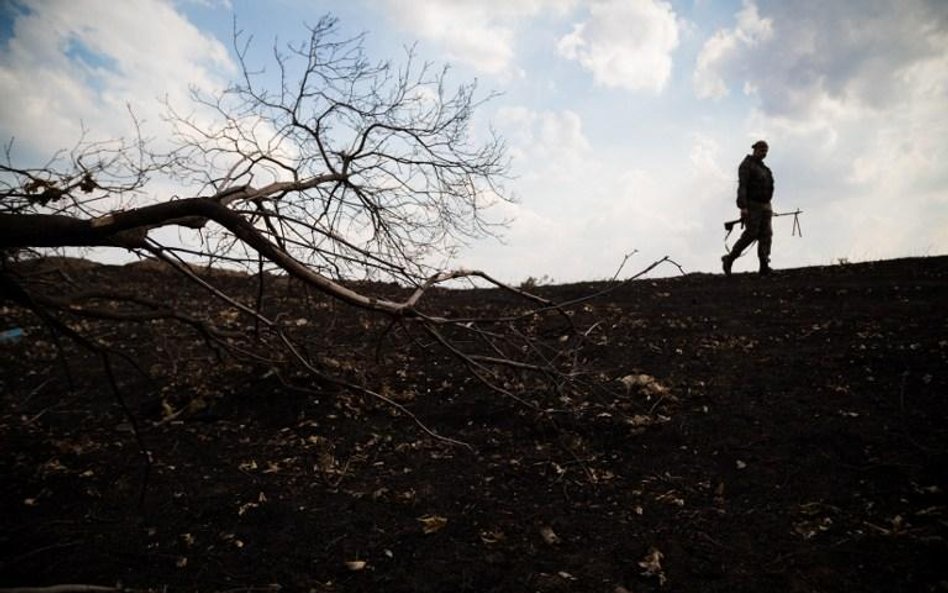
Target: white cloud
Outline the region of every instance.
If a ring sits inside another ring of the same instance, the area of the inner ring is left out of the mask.
[[[639,91],[661,92],[670,78],[672,67],[672,53],[679,43],[679,27],[671,5],[661,0],[598,0],[590,4],[588,20],[575,25],[572,32],[559,40],[558,49],[561,55],[568,59],[577,61],[593,74],[595,82],[603,86]]]
[[[718,31],[707,41],[697,57],[697,65],[694,74],[694,82],[696,93],[699,98],[722,98],[728,94],[728,87],[724,78],[726,69],[730,62],[738,57],[740,53],[750,51],[756,46],[772,38],[773,34],[773,21],[769,18],[761,18],[754,0],[743,0],[743,6],[736,16],[736,26],[732,29]],[[744,89],[753,88],[751,82]]]
[[[567,110],[560,112],[536,112],[523,107],[506,107],[499,110],[496,123],[509,143],[513,168],[528,178],[541,177],[545,179],[564,180],[584,175],[593,160],[590,144],[583,131],[581,118],[574,112]]]
[[[725,172],[719,163],[720,155],[720,145],[712,138],[701,135],[696,135],[693,140],[693,145],[690,154],[690,161],[695,172],[705,181],[712,181],[718,183],[726,183],[732,181],[733,175]]]
[[[882,0],[841,0],[831,3],[814,0],[800,0],[790,3],[767,0],[746,0],[735,18],[735,28],[717,31],[708,39],[698,57],[694,77],[696,93],[701,97],[722,97],[735,84],[752,90],[759,99],[762,110],[775,116],[806,117],[830,104],[840,104],[845,111],[883,109],[901,101],[912,91],[905,87],[903,71],[919,62],[943,55],[948,49],[948,6],[927,0],[909,0],[896,4]]]
[[[732,86],[745,87],[757,104],[746,124],[748,129],[771,140],[771,157],[777,179],[777,197],[782,208],[802,207],[806,213],[802,222],[812,230],[800,248],[819,263],[829,263],[827,253],[856,260],[922,254],[948,250],[945,230],[948,225],[948,196],[944,192],[948,177],[943,165],[948,150],[948,4],[923,0],[908,0],[896,4],[882,0],[796,1],[759,0],[756,5],[746,1],[732,29],[716,32],[703,47],[695,72],[695,91],[701,97],[723,97]]]
[[[515,66],[517,33],[520,20],[543,13],[563,15],[574,5],[575,0],[386,0],[390,13],[400,27],[424,39],[434,42],[443,48],[449,61],[456,60],[470,65],[483,72],[496,75],[510,75]]]
[[[512,282],[548,275],[560,283],[611,277],[625,254],[640,250],[625,272],[630,273],[665,255],[671,255],[689,270],[701,269],[708,259],[708,249],[717,251],[720,240],[720,224],[733,209],[731,164],[721,166],[721,149],[713,138],[695,135],[684,159],[668,165],[644,162],[630,152],[630,147],[598,145],[586,134],[581,116],[571,111],[534,111],[524,107],[502,109],[497,117],[498,130],[508,138],[513,156],[520,204],[501,206],[504,213],[515,217],[502,245],[482,241],[460,258],[460,266],[489,269],[499,277]]]
[[[234,72],[225,47],[215,39],[199,31],[167,3],[156,0],[132,0],[116,3],[39,0],[28,3],[28,13],[17,15],[12,36],[0,53],[0,93],[5,99],[0,105],[0,133],[5,137],[16,136],[18,146],[36,157],[49,156],[53,151],[74,145],[84,127],[102,139],[129,134],[131,125],[128,106],[144,121],[147,133],[151,124],[158,123],[161,110],[159,99],[166,97],[179,105],[188,104],[189,85],[206,91],[221,86],[220,72]]]
[[[233,5],[231,0],[175,0],[180,4],[188,5],[189,4],[211,9],[222,8],[229,12],[233,11]]]

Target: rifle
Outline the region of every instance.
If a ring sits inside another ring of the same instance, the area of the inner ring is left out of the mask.
[[[792,231],[792,235],[797,235],[802,237],[802,231],[800,225],[798,216],[804,212],[798,208],[796,211],[781,213],[773,213],[772,216],[776,217],[794,215],[794,221]],[[745,226],[743,215],[741,218],[725,222],[724,225],[725,230],[729,233],[733,230],[734,226],[740,223],[741,227]]]
[[[802,237],[802,230],[799,221],[799,216],[803,211],[799,209],[795,210],[796,211],[781,213],[772,213],[774,217],[793,215],[794,219],[791,235]],[[727,241],[735,225],[739,224],[743,227],[745,223],[743,215],[741,218],[725,222],[724,227],[726,231],[725,239],[725,247],[729,252],[730,250],[727,244]]]

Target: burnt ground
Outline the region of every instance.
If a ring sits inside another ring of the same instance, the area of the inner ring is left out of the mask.
[[[631,282],[583,307],[579,314],[604,321],[590,334],[588,389],[546,404],[542,414],[478,387],[448,360],[417,355],[386,371],[400,382],[389,392],[435,431],[470,444],[471,450],[431,439],[395,410],[359,396],[318,389],[288,391],[265,372],[200,359],[173,369],[170,380],[155,383],[122,370],[118,382],[154,461],[146,484],[138,445],[97,361],[74,351],[65,367],[51,338],[34,318],[9,304],[0,309],[0,329],[23,326],[26,337],[0,346],[3,359],[0,410],[0,587],[79,583],[156,591],[546,591],[891,592],[948,591],[946,493],[948,473],[948,256],[781,271],[776,277],[697,275]],[[330,335],[339,364],[374,338],[372,329],[330,307],[306,311],[310,326]],[[98,337],[124,346],[143,367],[160,365],[169,344],[103,325]],[[492,313],[518,304],[497,290],[439,292],[444,307]],[[126,284],[153,282],[152,271],[101,267],[83,274]],[[545,296],[564,299],[602,288],[601,284],[544,287]],[[619,380],[641,374],[655,379],[640,386]]]

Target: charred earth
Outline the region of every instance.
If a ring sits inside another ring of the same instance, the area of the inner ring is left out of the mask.
[[[601,321],[587,336],[585,386],[534,409],[473,383],[457,362],[416,349],[403,358],[379,357],[380,390],[433,430],[468,446],[432,439],[396,408],[358,394],[316,385],[286,386],[293,378],[203,355],[169,357],[173,344],[131,334],[135,327],[106,323],[86,329],[125,352],[145,374],[121,367],[116,376],[127,411],[118,405],[99,362],[62,337],[55,339],[35,316],[8,302],[0,309],[0,331],[11,329],[0,343],[0,586],[21,588],[76,583],[142,591],[594,591],[843,592],[948,590],[946,494],[948,469],[948,256],[785,270],[774,277],[701,275],[631,282],[574,310],[574,315]],[[383,332],[362,315],[326,304],[303,310],[279,299],[273,304],[325,334],[332,359],[345,371],[353,355],[374,349]],[[434,297],[442,309],[495,316],[519,302],[498,290],[440,290]],[[153,283],[158,270],[72,262],[69,276],[126,285]],[[540,287],[541,295],[560,302],[601,289],[602,283]],[[150,453],[150,467],[144,460],[135,432]],[[238,284],[249,279],[236,276],[217,280]]]

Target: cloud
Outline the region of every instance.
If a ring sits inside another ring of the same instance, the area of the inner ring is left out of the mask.
[[[801,207],[807,212],[802,222],[812,230],[805,242],[808,257],[824,259],[816,263],[828,263],[826,254],[853,259],[895,257],[948,249],[943,229],[948,225],[948,199],[943,190],[948,180],[943,163],[948,153],[948,12],[948,4],[926,0],[906,0],[897,4],[880,0],[799,1],[792,3],[764,0],[745,2],[732,27],[713,33],[699,54],[694,75],[696,95],[717,99],[742,86],[755,104],[746,123],[749,137],[763,136],[771,140],[771,158],[777,179],[777,197],[782,207]]]
[[[589,141],[583,132],[582,121],[579,115],[569,109],[560,112],[546,111],[533,111],[523,107],[504,107],[498,111],[496,124],[509,143],[512,166],[528,180],[538,177],[546,179],[565,180],[581,176],[588,170],[593,158]]]
[[[561,38],[558,44],[558,52],[565,58],[576,61],[593,74],[594,81],[599,85],[636,91],[661,92],[670,78],[672,67],[672,53],[679,43],[679,28],[675,13],[670,4],[657,0],[599,0],[590,4],[588,20],[575,25],[571,33]]]
[[[482,72],[502,76],[511,74],[515,66],[518,28],[522,20],[541,14],[563,15],[575,4],[574,0],[386,0],[390,15],[401,28],[443,47],[449,60],[456,60],[470,65]]]
[[[665,255],[671,255],[689,270],[699,269],[707,263],[709,246],[720,245],[720,221],[733,214],[733,180],[736,163],[721,167],[721,149],[713,138],[697,135],[691,138],[686,158],[672,163],[644,162],[632,147],[598,145],[587,135],[582,117],[574,111],[537,111],[522,107],[500,109],[495,122],[499,131],[507,138],[514,160],[519,203],[500,205],[501,212],[514,219],[502,245],[492,242],[479,242],[459,259],[461,266],[486,269],[512,283],[530,277],[552,276],[559,282],[610,278],[625,255],[637,249],[641,253],[628,265],[627,274]]]
[[[694,75],[695,91],[701,98],[718,98],[726,95],[733,86],[742,86],[757,94],[763,111],[776,116],[806,116],[836,104],[842,104],[845,110],[885,109],[904,98],[905,90],[901,74],[918,62],[942,55],[946,52],[948,6],[927,0],[906,0],[897,4],[881,0],[844,0],[828,3],[817,0],[800,0],[794,3],[745,0],[732,28],[718,31],[709,38],[699,54]]]
[[[505,233],[503,244],[490,240],[478,242],[464,253],[459,263],[464,267],[484,269],[507,281],[518,282],[530,275],[538,277],[556,272],[558,280],[580,277],[576,269],[589,269],[588,252],[581,246],[590,240],[584,236],[584,221],[590,217],[590,199],[602,180],[601,164],[595,159],[580,116],[572,111],[533,110],[520,106],[500,108],[494,121],[496,128],[507,140],[517,180],[516,204],[500,204],[499,212],[513,221]]]
[[[56,150],[74,145],[85,128],[102,139],[129,134],[132,120],[121,115],[130,107],[145,124],[146,130],[160,119],[160,98],[166,97],[178,105],[189,104],[189,85],[207,91],[222,86],[221,74],[235,71],[225,47],[214,38],[199,31],[168,3],[155,0],[133,0],[117,3],[82,3],[39,0],[28,3],[26,11],[16,14],[11,35],[0,52],[0,92],[5,98],[0,105],[0,133],[6,138],[16,136],[16,146],[37,158],[49,157]]]
[[[179,3],[184,4],[188,4],[210,9],[222,8],[229,12],[233,12],[233,5],[231,0],[178,0]]]
[[[741,11],[737,13],[735,28],[718,31],[707,41],[697,57],[697,65],[694,75],[694,87],[699,98],[722,98],[728,94],[728,87],[724,78],[729,64],[739,57],[742,52],[747,52],[756,46],[772,38],[773,34],[773,21],[769,18],[760,18],[756,4],[751,0],[744,0]]]

